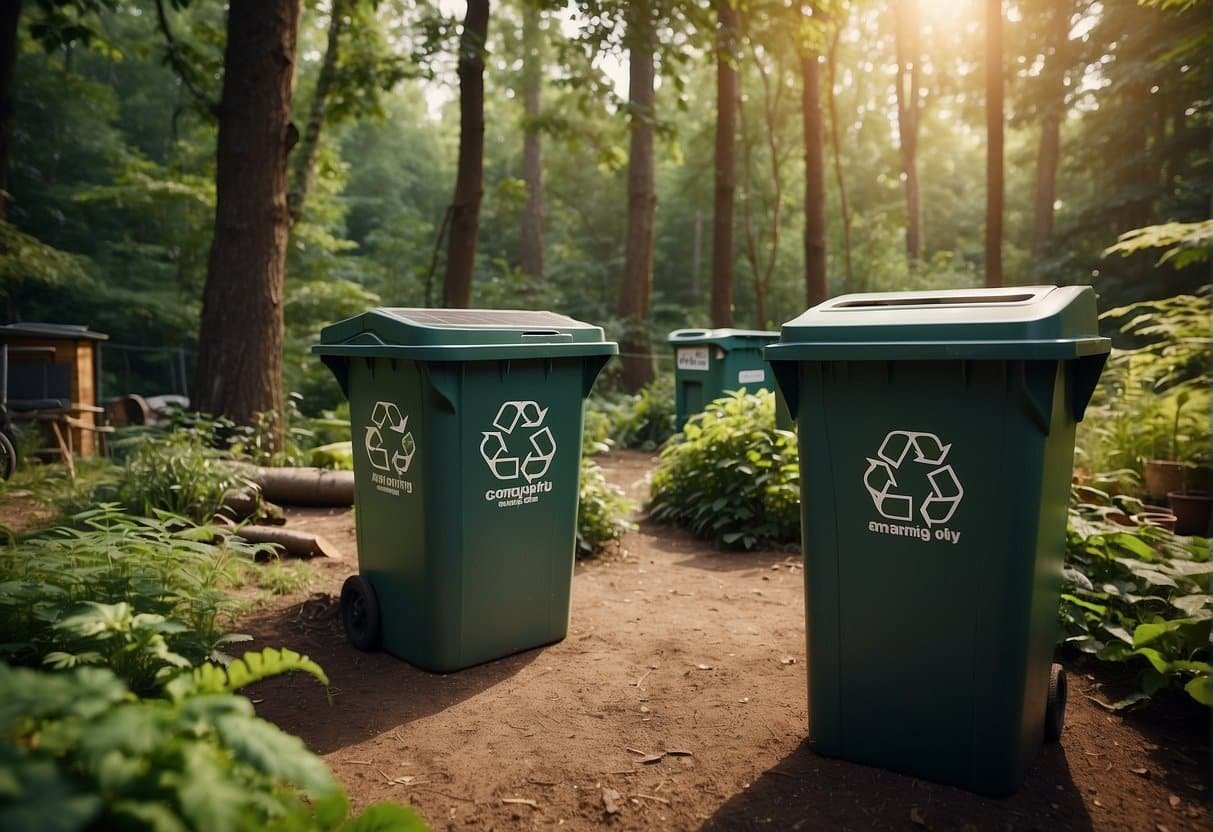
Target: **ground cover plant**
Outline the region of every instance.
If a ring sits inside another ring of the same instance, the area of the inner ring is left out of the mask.
[[[1117,709],[1149,701],[1153,695],[1168,687],[1182,687],[1195,701],[1213,707],[1213,689],[1210,685],[1210,626],[1213,621],[1213,563],[1207,538],[1180,537],[1155,526],[1126,527],[1108,518],[1124,512],[1125,500],[1086,486],[1076,490],[1070,512],[1062,599],[1060,611],[1064,645],[1105,662],[1126,663],[1139,668],[1139,689],[1110,705]]]
[[[726,548],[750,549],[798,542],[800,521],[798,446],[796,434],[775,427],[775,395],[764,389],[756,393],[733,392],[709,405],[705,412],[692,416],[681,432],[665,446],[653,478],[648,512],[653,519],[685,526],[695,534]]]

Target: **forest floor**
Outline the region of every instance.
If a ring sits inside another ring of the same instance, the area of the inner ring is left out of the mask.
[[[570,829],[1139,830],[1170,832],[1211,828],[1208,713],[1178,695],[1138,714],[1110,714],[1091,700],[1115,696],[1103,686],[1114,682],[1086,668],[1071,667],[1071,690],[1062,742],[1042,749],[1015,797],[997,799],[815,754],[807,746],[803,573],[795,552],[721,553],[681,531],[642,520],[611,556],[578,563],[573,584],[571,629],[563,642],[448,675],[428,674],[384,653],[360,654],[343,637],[336,601],[343,579],[357,569],[353,515],[345,510],[291,510],[290,527],[323,533],[343,550],[346,559],[317,562],[311,591],[278,598],[239,622],[260,646],[288,646],[311,655],[331,676],[333,701],[309,677],[278,678],[249,690],[260,714],[296,734],[327,760],[357,806],[387,799],[412,803],[435,829]],[[652,455],[620,451],[598,459],[611,479],[640,504],[647,492]]]

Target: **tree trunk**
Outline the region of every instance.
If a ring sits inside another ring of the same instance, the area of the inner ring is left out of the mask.
[[[331,0],[330,15],[326,49],[319,72],[307,122],[299,148],[294,153],[290,186],[288,194],[288,207],[292,225],[302,219],[304,205],[312,184],[321,131],[324,124],[328,98],[337,74],[340,40],[347,6],[350,0]]]
[[[654,370],[648,326],[652,271],[656,203],[654,143],[654,79],[655,69],[653,20],[648,0],[635,0],[630,7],[628,20],[630,141],[628,176],[627,231],[624,272],[620,287],[618,310],[624,329],[621,339],[621,381],[627,390],[634,392],[653,380]]]
[[[802,106],[805,159],[805,224],[804,239],[806,304],[811,307],[825,301],[827,297],[826,216],[824,142],[824,123],[821,103],[820,56],[815,50],[801,55],[801,66],[803,83]]]
[[[11,161],[14,112],[14,86],[18,44],[18,35],[21,6],[20,0],[10,0],[0,4],[0,222],[7,221],[10,201],[8,190],[8,178]]]
[[[1072,2],[1062,2],[1053,9],[1046,44],[1046,54],[1042,73],[1040,97],[1042,110],[1040,140],[1037,159],[1034,201],[1033,263],[1038,270],[1049,253],[1049,244],[1053,229],[1056,194],[1056,175],[1060,157],[1060,127],[1066,111],[1066,91],[1065,82],[1068,65],[1068,42]]]
[[[1001,246],[1003,230],[1004,176],[1004,110],[1003,103],[1004,87],[1002,57],[1002,0],[986,0],[986,53],[985,58],[986,80],[987,142],[987,195],[985,249],[985,285],[990,288],[1002,287],[1003,283]]]
[[[917,0],[896,0],[895,12],[897,69],[896,76],[896,96],[898,120],[899,150],[906,203],[906,249],[910,267],[915,270],[922,258],[922,215],[917,167],[917,145],[921,99],[921,56]]]
[[[522,9],[523,19],[523,94],[525,115],[523,159],[523,177],[527,190],[527,199],[522,215],[520,249],[520,268],[526,274],[539,280],[544,276],[544,208],[542,172],[541,137],[537,122],[541,112],[541,92],[543,69],[543,56],[540,25],[541,11],[535,0],[524,0]]]
[[[827,65],[828,69],[827,90],[831,144],[836,182],[838,188],[843,237],[845,272],[845,292],[852,292],[856,290],[852,260],[851,223],[844,172],[842,168],[840,138],[836,98],[834,91],[836,78],[838,45],[844,22],[840,21],[835,23],[828,53]]]
[[[460,81],[460,133],[456,184],[452,202],[448,253],[442,303],[447,307],[464,308],[469,307],[479,221],[479,212],[483,189],[484,101],[484,64],[489,16],[489,0],[469,0],[460,40],[460,52],[457,71]]]
[[[718,0],[718,24],[716,50],[717,116],[715,139],[715,180],[712,248],[712,280],[711,321],[713,327],[732,327],[734,322],[733,275],[734,256],[733,243],[735,179],[735,152],[738,74],[737,67],[738,53],[739,15],[731,0]]]
[[[200,322],[198,363],[191,406],[249,425],[259,413],[281,416],[283,400],[281,364],[283,331],[283,289],[289,222],[286,200],[287,157],[298,135],[290,120],[300,0],[232,0],[229,8],[216,159],[216,215]]]

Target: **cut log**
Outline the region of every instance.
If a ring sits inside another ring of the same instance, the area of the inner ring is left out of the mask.
[[[249,542],[274,544],[283,548],[288,556],[301,558],[324,557],[342,559],[343,555],[337,547],[324,537],[306,532],[289,530],[278,527],[272,527],[253,525],[247,525],[235,530],[238,536]]]
[[[250,471],[249,478],[261,488],[263,497],[276,503],[288,505],[330,506],[351,506],[354,501],[354,472],[305,467],[291,468],[277,468],[257,467]]]

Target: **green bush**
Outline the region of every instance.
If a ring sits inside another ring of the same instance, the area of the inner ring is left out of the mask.
[[[175,520],[131,517],[110,504],[75,516],[72,526],[49,530],[0,550],[0,660],[64,669],[80,665],[107,665],[138,693],[154,690],[175,669],[218,656],[219,647],[248,637],[224,635],[223,620],[235,604],[223,588],[240,562],[250,562],[257,548],[217,527],[188,527]]]
[[[112,496],[131,512],[145,516],[154,516],[156,512],[167,512],[200,523],[209,522],[222,506],[226,492],[248,485],[231,464],[230,455],[206,444],[197,432],[182,430],[157,436],[151,435],[142,436],[129,447]],[[111,495],[104,488],[96,495],[103,499]]]
[[[109,669],[85,668],[54,674],[0,665],[0,829],[105,830],[366,830],[425,830],[425,824],[412,809],[390,803],[369,807],[360,818],[348,819],[348,800],[323,763],[298,740],[255,716],[250,700],[232,693],[245,684],[295,669],[310,673],[327,685],[323,671],[304,656],[268,649],[235,662],[226,670],[210,664],[180,675],[170,685],[167,698],[140,699]]]
[[[1115,346],[1078,435],[1078,462],[1088,473],[1132,470],[1139,478],[1148,459],[1182,460],[1192,465],[1208,465],[1210,444],[1210,347],[1209,307],[1213,294],[1208,286],[1197,294],[1138,303],[1105,312],[1100,318],[1106,326],[1116,327]],[[1122,477],[1130,488],[1134,488],[1134,478]]]
[[[689,527],[693,533],[722,547],[750,549],[798,541],[800,524],[798,447],[796,434],[775,428],[775,396],[766,390],[754,394],[735,392],[710,404],[705,412],[692,417],[682,431],[667,443],[653,477],[649,513],[654,519]]]
[[[607,482],[601,468],[589,458],[583,458],[581,467],[580,490],[576,542],[576,551],[579,556],[588,556],[598,553],[608,544],[619,539],[632,525],[628,518],[631,506],[621,489]]]
[[[1112,706],[1118,708],[1143,702],[1165,687],[1182,686],[1196,701],[1213,706],[1213,691],[1210,687],[1210,625],[1213,620],[1213,597],[1210,584],[1213,570],[1208,539],[1178,537],[1153,526],[1124,527],[1109,520],[1110,513],[1126,514],[1137,506],[1127,505],[1124,497],[1112,497],[1087,486],[1076,489],[1072,500],[1060,614],[1064,644],[1104,661],[1133,663],[1141,667],[1140,689]]]
[[[635,395],[595,395],[588,400],[586,410],[586,428],[587,442],[609,440],[620,447],[652,450],[660,446],[674,434],[675,414],[674,377],[669,373],[663,373]]]

